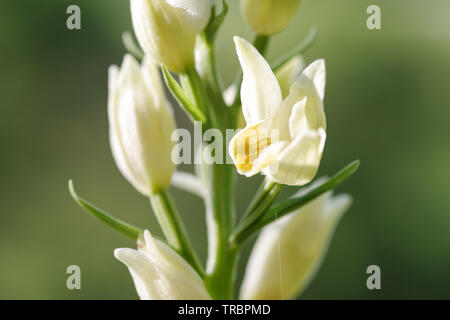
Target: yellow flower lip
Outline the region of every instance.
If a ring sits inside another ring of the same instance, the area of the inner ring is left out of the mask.
[[[254,162],[259,156],[264,149],[271,145],[272,141],[271,137],[267,134],[267,130],[261,130],[259,124],[249,127],[238,134],[234,142],[234,155],[237,169],[242,172],[246,173],[252,171]]]

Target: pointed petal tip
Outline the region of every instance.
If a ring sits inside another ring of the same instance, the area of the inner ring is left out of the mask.
[[[253,45],[250,42],[243,38],[238,36],[234,36],[233,39],[235,44],[236,50],[238,53],[238,54],[243,51],[246,50],[253,48],[254,49]]]
[[[115,85],[116,81],[117,83],[118,76],[120,71],[118,66],[114,65],[110,65],[108,69],[108,88],[111,94],[115,87]]]
[[[116,74],[119,70],[119,67],[116,65],[110,65],[108,69],[108,74],[110,78],[111,76]]]
[[[137,61],[131,54],[127,53],[124,56],[121,69],[126,72],[133,69],[135,70],[137,69],[138,71],[140,67],[138,62]]]
[[[123,58],[122,64],[124,65],[129,63],[135,61],[135,58],[129,53],[125,53],[124,57]]]
[[[124,257],[124,252],[125,248],[117,248],[115,249],[114,250],[114,257],[119,260],[122,261],[123,255]]]
[[[282,103],[282,92],[278,81],[269,64],[257,49],[245,39],[235,36],[234,39],[236,48],[236,52],[243,72],[243,79],[240,92],[242,104],[242,110],[248,126],[269,118],[273,115],[274,110]]]
[[[303,72],[308,75],[312,77],[314,80],[315,76],[319,73],[324,74],[326,73],[326,64],[325,59],[321,58],[315,60],[307,66]]]
[[[325,59],[323,58],[318,58],[320,59],[316,59],[315,62],[321,66],[325,67],[326,63]]]
[[[153,238],[149,230],[147,229],[145,229],[144,232],[144,238],[147,245],[153,241]]]
[[[326,60],[323,58],[319,58],[311,62],[307,68],[321,69],[325,69],[326,65]]]
[[[246,40],[239,36],[233,36],[233,40],[236,45],[237,45],[243,41],[247,41]]]
[[[128,257],[135,251],[134,249],[126,248],[116,248],[114,251],[114,257],[120,261],[125,264],[127,264]]]
[[[353,197],[349,194],[341,194],[336,197],[337,198],[341,201],[345,203],[346,203],[346,205],[350,206],[353,202],[354,201]]]
[[[347,194],[340,194],[336,196],[332,198],[331,198],[327,204],[327,207],[329,211],[329,213],[334,215],[338,217],[340,217],[352,206],[353,202],[353,198],[351,195]]]

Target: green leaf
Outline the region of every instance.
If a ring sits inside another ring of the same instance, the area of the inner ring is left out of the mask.
[[[135,56],[138,60],[142,60],[144,57],[144,53],[134,40],[131,33],[129,32],[124,32],[122,35],[122,41],[124,46],[127,50],[130,53]]]
[[[359,160],[355,160],[340,171],[331,178],[317,187],[313,189],[306,194],[299,197],[292,198],[277,206],[271,208],[264,212],[258,220],[247,228],[243,230],[239,230],[230,236],[230,243],[233,245],[241,245],[249,238],[258,231],[267,225],[284,216],[296,210],[325,193],[337,187],[353,174],[358,169],[360,162]]]
[[[265,180],[258,191],[245,213],[235,232],[239,232],[242,230],[244,230],[257,221],[266,210],[270,207],[277,197],[283,186],[283,185],[273,182]]]
[[[313,45],[317,38],[318,32],[318,28],[313,26],[305,39],[293,49],[278,60],[274,63],[272,64],[272,68],[275,73],[279,68],[280,68],[293,57],[299,54],[303,53]]]
[[[97,208],[85,200],[79,197],[75,191],[74,186],[72,180],[69,180],[69,190],[74,200],[84,209],[105,224],[128,237],[129,238],[134,241],[136,241],[141,233],[143,233],[143,230],[124,222]]]
[[[217,11],[218,7],[217,3],[212,7],[210,20],[206,28],[205,29],[205,34],[207,39],[209,43],[213,42],[228,12],[229,7],[225,0],[219,0],[218,3],[219,1],[221,5],[221,9],[218,13]]]
[[[178,83],[164,66],[162,66],[162,71],[166,85],[173,96],[178,102],[180,105],[188,114],[193,120],[205,122],[206,118],[205,116],[189,98]]]

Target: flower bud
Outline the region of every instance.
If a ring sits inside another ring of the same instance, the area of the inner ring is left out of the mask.
[[[138,240],[138,250],[126,248],[115,249],[114,253],[115,257],[127,266],[133,279],[139,297],[143,300],[207,300],[211,299],[206,289],[202,280],[193,268],[186,262],[174,251],[162,242],[153,238],[148,230],[145,230],[143,239]]]
[[[289,95],[290,89],[292,85],[298,78],[305,67],[304,61],[301,55],[296,55],[293,57],[284,64],[276,71],[275,75],[279,83],[282,93],[283,98],[285,98]]]
[[[343,194],[333,198],[330,191],[304,206],[263,229],[250,256],[240,294],[240,299],[288,299],[293,298],[305,288],[320,266],[335,228],[340,218],[351,204],[351,197]]]
[[[294,16],[301,0],[241,0],[241,10],[245,19],[255,32],[262,35],[273,35],[283,30],[290,22]]]
[[[181,72],[194,64],[194,50],[196,37],[204,28],[209,20],[211,9],[211,4],[210,0],[182,0],[178,1],[170,0],[131,0],[131,10],[133,25],[137,38],[143,50],[159,63],[164,65],[170,70],[176,72]]]
[[[131,55],[126,55],[120,70],[115,65],[109,68],[109,90],[108,109],[110,140],[113,155],[119,169],[125,177],[138,191],[147,196],[166,188],[170,185],[171,179],[175,166],[171,158],[171,152],[173,145],[171,135],[175,127],[175,123],[170,106],[166,98],[157,67],[146,56],[141,67]]]

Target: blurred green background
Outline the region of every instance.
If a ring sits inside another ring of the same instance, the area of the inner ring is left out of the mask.
[[[361,158],[361,169],[337,191],[353,194],[355,202],[340,224],[322,268],[302,297],[308,299],[450,298],[450,89],[450,43],[449,0],[401,0],[393,1],[337,0],[304,0],[294,22],[273,40],[268,58],[274,59],[303,39],[312,25],[318,25],[320,34],[316,44],[305,56],[308,62],[319,57],[326,58],[328,78],[325,104],[328,120],[328,139],[320,174],[332,174],[352,160]],[[106,110],[108,65],[121,63],[124,52],[120,33],[131,29],[128,0],[76,0],[1,1],[0,8],[0,105],[0,199],[0,299],[136,299],[137,295],[126,268],[113,258],[113,248],[135,245],[91,218],[71,200],[67,188],[67,180],[72,177],[80,194],[108,212],[160,234],[147,200],[138,194],[118,172],[110,153]],[[237,61],[231,36],[238,34],[251,39],[252,34],[240,15],[237,0],[230,0],[231,10],[218,40],[218,59],[226,84],[231,82],[237,69]],[[202,203],[192,196],[172,190],[196,247],[205,258],[206,237]],[[241,180],[238,189],[238,210],[246,207],[260,179]],[[366,8],[371,4],[379,4],[382,10],[382,31],[371,31],[366,28]],[[80,5],[82,12],[82,31],[69,31],[66,27],[66,7],[71,4]],[[366,267],[372,264],[380,265],[382,273],[382,291],[369,291],[366,287]],[[66,290],[66,267],[72,264],[80,265],[82,273],[82,290]],[[185,116],[177,110],[178,125],[187,126]]]

